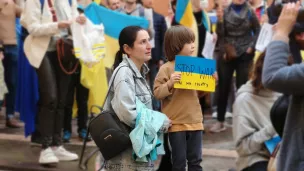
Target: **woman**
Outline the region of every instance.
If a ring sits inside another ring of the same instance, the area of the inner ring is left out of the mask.
[[[117,72],[116,76],[110,80],[114,80],[114,84],[110,88],[110,92],[104,107],[105,110],[114,111],[120,120],[132,129],[134,128],[137,115],[135,99],[136,97],[148,107],[146,108],[152,109],[152,92],[150,89],[145,77],[149,70],[145,63],[151,59],[151,52],[152,48],[149,41],[150,37],[147,31],[137,26],[130,26],[125,28],[124,28],[120,34],[119,39],[120,50],[117,52],[113,68],[115,73]],[[132,148],[129,148],[117,156],[105,162],[105,170],[126,171],[152,171],[157,167],[154,167],[154,163],[150,161],[147,163],[136,163],[132,157]],[[171,123],[168,118],[163,125],[163,129],[167,129]]]
[[[70,76],[64,73],[59,63],[61,59],[58,58],[57,53],[57,48],[56,44],[59,39],[66,36],[71,36],[69,31],[72,20],[76,19],[77,23],[84,24],[87,19],[83,16],[78,16],[77,5],[76,0],[27,0],[25,6],[25,10],[22,16],[21,21],[22,25],[28,30],[29,34],[26,38],[24,44],[24,51],[31,65],[36,68],[39,84],[39,90],[40,96],[38,109],[38,130],[41,134],[42,138],[42,150],[39,159],[39,163],[44,165],[49,164],[55,164],[61,161],[68,161],[77,160],[78,158],[77,154],[69,152],[63,148],[61,141],[61,136],[64,114],[64,109]],[[66,67],[72,63],[71,61],[66,62],[62,60],[63,67],[68,68]]]
[[[217,12],[218,21],[217,26],[217,33],[219,38],[224,42],[220,44],[225,47],[220,48],[224,50],[223,55],[218,61],[219,89],[218,106],[217,111],[218,117],[217,115],[218,122],[209,130],[212,132],[220,132],[226,130],[224,125],[226,109],[227,105],[228,97],[231,85],[231,81],[235,70],[236,72],[236,85],[237,89],[247,82],[249,70],[251,64],[255,53],[254,49],[256,40],[258,36],[260,29],[260,25],[258,20],[255,14],[245,0],[232,0],[232,2],[224,11],[221,5],[218,7]]]
[[[243,171],[267,171],[268,162],[270,158],[270,154],[266,148],[264,142],[272,138],[277,134],[271,123],[270,118],[270,110],[274,103],[280,95],[280,94],[267,89],[262,85],[262,76],[265,53],[264,53],[259,56],[253,69],[252,75],[250,81],[249,81],[239,89],[233,108],[233,134],[237,152],[238,153],[237,166],[238,170]]]

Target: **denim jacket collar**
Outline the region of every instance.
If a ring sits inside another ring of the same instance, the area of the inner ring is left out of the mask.
[[[126,56],[123,56],[123,60],[122,63],[124,63],[129,66],[132,71],[134,72],[134,76],[137,78],[145,78],[146,75],[149,71],[149,69],[147,65],[145,64],[144,63],[141,69],[141,71],[139,71],[134,62]]]

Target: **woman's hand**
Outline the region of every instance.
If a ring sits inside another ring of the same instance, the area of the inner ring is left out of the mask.
[[[64,29],[69,28],[72,23],[71,21],[62,21],[58,22],[58,28],[60,29]]]
[[[252,54],[253,52],[253,48],[249,47],[246,52],[248,54]]]
[[[86,17],[84,15],[80,15],[76,18],[76,22],[82,25],[86,23]]]
[[[275,28],[275,32],[283,36],[289,36],[289,35],[293,28],[296,22],[297,17],[299,12],[300,6],[300,1],[296,2],[298,3],[289,3],[285,5],[284,6],[277,23],[276,22]]]
[[[173,89],[173,86],[175,83],[180,81],[181,79],[181,73],[180,72],[176,72],[172,74],[171,75],[168,85],[170,90],[172,87]]]
[[[172,126],[172,122],[167,116],[166,119],[165,119],[163,124],[161,128],[160,127],[160,131],[164,133],[168,132],[169,128]]]

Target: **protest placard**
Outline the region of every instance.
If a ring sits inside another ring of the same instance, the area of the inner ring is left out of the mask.
[[[188,89],[204,91],[209,92],[214,92],[215,90],[215,82],[216,82],[212,75],[216,72],[216,64],[215,60],[208,59],[196,57],[176,56],[175,63],[175,72],[180,72],[182,73],[180,82],[176,83],[173,88],[184,89]]]
[[[273,25],[266,23],[264,23],[260,32],[259,35],[256,45],[256,47],[255,47],[259,52],[263,52],[271,41],[272,40],[273,32]]]

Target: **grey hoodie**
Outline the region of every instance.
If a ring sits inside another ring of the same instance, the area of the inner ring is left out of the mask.
[[[233,135],[236,147],[237,152],[239,156],[236,163],[238,170],[242,170],[252,165],[257,162],[264,161],[268,161],[270,157],[269,153],[263,143],[271,138],[276,135],[276,133],[271,123],[270,118],[270,110],[275,100],[281,95],[266,89],[260,90],[258,94],[254,94],[254,89],[250,81],[249,81],[238,90],[236,99],[233,108]]]

